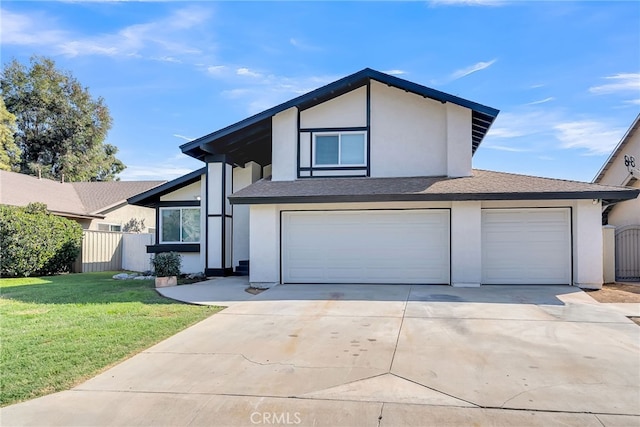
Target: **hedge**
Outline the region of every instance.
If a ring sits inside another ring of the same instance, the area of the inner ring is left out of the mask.
[[[61,273],[69,271],[72,264],[80,253],[82,240],[82,228],[77,222],[50,214],[43,203],[32,203],[25,207],[0,205],[0,273],[4,276],[17,276],[48,275]]]

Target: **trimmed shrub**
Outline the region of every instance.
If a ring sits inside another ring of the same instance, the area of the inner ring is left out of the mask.
[[[164,277],[179,276],[181,268],[181,257],[179,253],[173,252],[162,253],[156,254],[152,261],[153,266],[157,277]]]
[[[72,264],[80,253],[82,240],[82,227],[74,221],[50,214],[43,203],[32,203],[25,207],[7,206],[0,206],[0,273],[4,276],[23,276],[56,274],[69,271]]]

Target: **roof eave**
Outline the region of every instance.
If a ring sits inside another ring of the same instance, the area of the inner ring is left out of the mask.
[[[372,202],[421,201],[462,201],[517,200],[557,200],[604,199],[610,201],[623,201],[637,198],[640,190],[630,190],[610,191],[560,192],[503,193],[444,193],[422,194],[378,194],[356,195],[332,195],[255,197],[229,196],[230,203],[236,205],[262,204],[325,203]]]
[[[131,197],[126,200],[128,204],[147,207],[155,207],[159,198],[164,195],[176,190],[181,187],[192,184],[198,180],[202,174],[206,174],[206,168],[202,168],[182,176],[159,186],[153,188],[137,195]]]
[[[451,102],[492,118],[484,134],[476,146],[480,144],[486,133],[500,111],[494,108],[439,91],[419,84],[374,70],[367,68],[360,71],[278,105],[221,129],[186,143],[179,147],[183,153],[201,160],[207,153],[203,150],[202,146],[270,118],[275,115],[292,107],[297,107],[305,109],[359,87],[372,79],[382,83],[442,102]]]

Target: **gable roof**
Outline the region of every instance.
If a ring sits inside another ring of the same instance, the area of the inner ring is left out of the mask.
[[[604,176],[611,166],[616,159],[625,148],[628,143],[631,139],[635,132],[637,132],[640,127],[640,114],[637,115],[634,121],[621,140],[615,148],[607,160],[597,174],[593,180],[594,183],[599,183],[604,177]]]
[[[271,163],[271,119],[274,115],[295,106],[302,111],[351,91],[365,85],[372,80],[445,103],[450,102],[472,110],[472,154],[476,150],[498,114],[499,110],[384,73],[368,68],[360,71],[274,107],[180,146],[183,153],[201,160],[208,155],[227,154],[237,165],[243,165],[249,161],[254,161],[264,166]]]
[[[613,201],[631,199],[637,197],[640,190],[580,182],[474,169],[473,176],[456,178],[439,177],[381,178],[324,178],[302,179],[295,181],[272,181],[268,178],[259,181],[229,196],[231,203],[236,204],[311,203],[332,202],[434,201],[487,200],[536,200],[559,199],[602,199],[606,201]]]
[[[206,167],[202,168],[165,183],[164,184],[129,198],[127,201],[129,204],[150,207],[155,207],[160,200],[161,197],[167,194],[198,181],[202,175],[206,173]]]
[[[35,202],[45,203],[49,211],[57,215],[75,218],[86,218],[90,219],[103,218],[105,212],[126,203],[126,198],[143,191],[155,187],[165,181],[134,181],[100,182],[62,183],[48,179],[40,179],[33,176],[7,171],[0,171],[0,204],[19,206],[25,206],[30,203]]]

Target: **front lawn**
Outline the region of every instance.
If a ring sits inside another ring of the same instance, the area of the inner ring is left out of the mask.
[[[113,271],[36,278],[0,279],[0,407],[73,387],[103,370],[135,354],[220,310],[220,308],[182,304],[159,296],[155,291],[152,280],[112,280]]]

